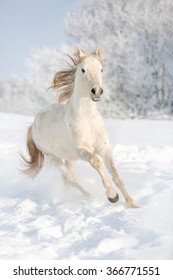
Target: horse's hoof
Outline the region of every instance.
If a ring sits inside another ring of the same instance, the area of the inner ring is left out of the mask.
[[[127,202],[128,207],[131,208],[139,208],[139,206],[135,203],[133,199],[129,199]]]
[[[117,195],[113,198],[108,197],[108,199],[111,203],[115,203],[119,200],[119,196],[117,192]]]
[[[91,199],[91,194],[87,192],[84,193],[85,198],[89,199],[90,197]]]
[[[131,202],[128,206],[131,208],[135,208],[133,209],[138,208],[139,208],[138,204],[137,206],[134,202],[132,204]]]

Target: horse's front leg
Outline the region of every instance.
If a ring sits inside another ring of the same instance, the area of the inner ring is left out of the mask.
[[[97,170],[100,175],[104,186],[106,190],[106,194],[108,198],[109,201],[113,203],[117,202],[119,198],[118,193],[114,190],[110,181],[106,176],[103,171],[103,165],[102,161],[100,157],[91,153],[85,149],[79,149],[78,152],[79,158],[83,160],[88,161],[91,165],[91,166]]]
[[[124,183],[119,174],[117,170],[113,159],[112,151],[113,150],[109,149],[108,150],[104,152],[103,157],[104,162],[108,170],[111,173],[112,177],[112,178],[117,187],[119,188],[125,199],[125,200],[129,207],[133,208],[137,208],[138,207],[135,203],[131,196],[128,193],[124,185]]]

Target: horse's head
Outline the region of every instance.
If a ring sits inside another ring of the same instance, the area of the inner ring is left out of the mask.
[[[100,48],[99,48],[94,52],[90,53],[86,53],[80,49],[78,47],[77,50],[77,54],[76,52],[78,64],[77,74],[79,79],[80,79],[82,87],[87,93],[88,94],[89,93],[93,101],[100,101],[101,97],[103,93],[102,82],[102,73],[103,69],[102,62],[102,57]]]

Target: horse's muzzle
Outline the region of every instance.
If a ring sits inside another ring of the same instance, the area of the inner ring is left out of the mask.
[[[92,96],[92,100],[96,102],[101,100],[101,95],[103,94],[103,90],[100,86],[100,88],[95,88],[97,87],[91,89]]]
[[[95,95],[93,98],[92,96],[92,100],[95,102],[102,100],[101,99],[101,97],[99,96],[96,97]]]

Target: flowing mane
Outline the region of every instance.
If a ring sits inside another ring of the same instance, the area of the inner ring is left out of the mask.
[[[61,70],[57,72],[54,76],[52,84],[50,88],[54,90],[56,90],[60,92],[58,99],[58,100],[60,104],[65,101],[69,99],[73,92],[76,72],[78,65],[79,64],[87,57],[91,57],[91,56],[99,60],[101,64],[103,63],[102,59],[100,55],[96,54],[96,52],[89,52],[85,53],[82,57],[79,53],[79,51],[78,48],[73,57],[67,54],[66,55],[70,60],[70,62],[66,61],[69,67],[66,69]]]

